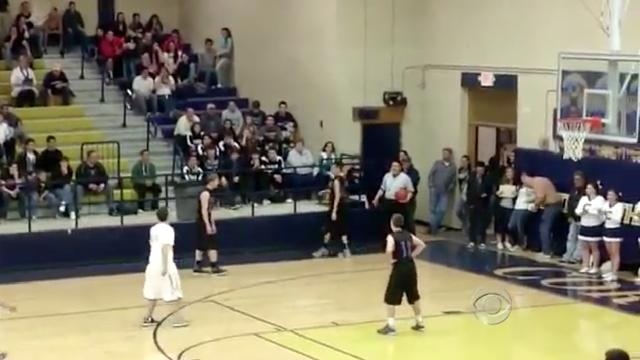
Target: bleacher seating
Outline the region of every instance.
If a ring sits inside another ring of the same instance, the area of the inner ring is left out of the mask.
[[[11,94],[10,78],[12,69],[8,68],[5,62],[0,62],[0,103],[10,103],[11,101],[10,92]],[[36,80],[41,82],[43,77],[46,72],[45,64],[42,59],[35,59],[33,65],[36,75]]]

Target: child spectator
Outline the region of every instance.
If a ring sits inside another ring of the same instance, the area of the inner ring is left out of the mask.
[[[293,123],[298,124],[295,118],[288,110],[288,103],[284,100],[279,103],[278,107],[278,111],[276,111],[273,115],[276,124],[282,128],[286,128],[289,123]]]
[[[52,173],[55,169],[59,168],[59,165],[63,158],[63,154],[57,147],[57,140],[55,136],[49,135],[46,139],[47,144],[45,149],[41,152],[37,159],[37,168],[41,169],[47,173]]]
[[[260,127],[260,126],[264,125],[266,118],[266,113],[261,109],[261,105],[260,101],[256,100],[253,100],[251,104],[249,112],[249,116],[253,117],[253,122],[256,126]]]
[[[214,47],[214,42],[211,38],[206,38],[204,46],[204,51],[198,54],[198,64],[197,73],[198,79],[202,79],[207,89],[208,88],[213,87],[217,85],[216,64],[216,51]]]
[[[160,75],[155,79],[155,88],[158,106],[158,110],[162,110],[165,115],[169,115],[175,108],[173,93],[175,89],[175,82],[173,78],[169,73],[167,69],[163,67],[160,71]]]
[[[58,213],[68,213],[69,217],[73,220],[76,218],[75,207],[73,203],[73,195],[71,186],[72,186],[73,171],[69,163],[69,159],[63,156],[55,168],[51,169],[48,185],[48,189],[58,202]]]
[[[114,63],[120,60],[122,54],[123,48],[124,43],[122,38],[115,37],[113,31],[108,31],[105,36],[101,41],[99,47],[99,52],[101,65],[105,67],[108,82],[113,81],[114,77]]]
[[[198,159],[193,155],[189,155],[187,163],[183,168],[182,172],[183,176],[183,179],[188,182],[197,182],[202,181],[204,173],[202,169],[198,165]]]
[[[234,47],[233,37],[230,29],[225,27],[221,29],[221,35],[222,37],[218,44],[216,70],[219,86],[225,88],[231,88],[235,86],[234,79]]]

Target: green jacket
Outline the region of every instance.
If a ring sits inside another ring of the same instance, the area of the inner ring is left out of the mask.
[[[156,169],[154,164],[150,162],[146,166],[146,175],[144,171],[144,166],[142,161],[138,161],[133,167],[131,171],[132,175],[132,180],[134,184],[143,184],[149,181],[154,183],[156,179]]]

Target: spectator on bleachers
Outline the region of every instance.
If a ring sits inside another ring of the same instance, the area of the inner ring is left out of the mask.
[[[260,101],[256,100],[253,100],[251,104],[249,112],[249,116],[253,117],[253,122],[256,126],[260,127],[260,126],[264,125],[266,118],[266,113],[261,109],[261,105]]]
[[[37,168],[42,170],[47,173],[51,173],[58,167],[64,156],[62,152],[57,147],[57,142],[56,137],[52,135],[48,135],[46,139],[47,144],[45,149],[41,152],[37,159]]]
[[[234,87],[234,44],[232,34],[230,29],[225,27],[221,29],[221,34],[222,38],[218,43],[216,70],[219,87],[228,88]]]
[[[13,136],[13,130],[2,116],[0,116],[0,166],[5,163],[10,162],[6,158],[6,151],[5,147],[6,147],[5,143],[7,143]],[[13,145],[15,148],[15,141]]]
[[[175,48],[176,49],[181,52],[183,47],[183,44],[181,35],[179,30],[177,29],[173,29],[169,35],[167,36],[162,45],[162,47],[165,51],[170,52],[171,52],[172,46],[171,48],[171,44],[172,42]]]
[[[221,138],[225,138],[226,136],[230,136],[234,138],[236,137],[236,132],[233,126],[233,124],[231,120],[227,119],[223,121],[223,126],[219,134],[220,139]]]
[[[194,122],[191,127],[191,131],[189,135],[187,137],[187,144],[189,145],[190,151],[191,152],[195,152],[197,146],[201,145],[203,140],[204,133],[202,130],[199,122]]]
[[[130,24],[129,25],[129,30],[128,35],[132,37],[138,38],[142,38],[144,33],[144,24],[142,24],[140,14],[135,12],[132,16],[132,20]]]
[[[107,31],[99,46],[99,62],[105,72],[107,81],[109,83],[114,80],[114,63],[120,61],[124,45],[122,38],[115,37],[113,31]]]
[[[198,157],[201,163],[205,160],[202,160],[206,157],[206,153],[208,149],[217,149],[217,142],[214,142],[211,136],[211,135],[205,133],[202,138],[202,140],[201,144],[197,145],[195,151],[195,153]]]
[[[58,10],[58,8],[54,6],[51,9],[47,16],[47,17],[43,24],[43,51],[46,55],[48,45],[49,37],[52,35],[57,35],[59,43],[60,50],[62,50],[63,34],[62,20],[62,16]]]
[[[71,100],[74,95],[73,91],[70,88],[70,83],[65,73],[62,69],[60,64],[55,64],[52,68],[45,76],[43,80],[43,88],[45,89],[47,97],[47,102],[48,106],[66,105],[70,105]]]
[[[240,137],[240,143],[243,153],[248,159],[253,152],[259,151],[259,147],[258,132],[257,128],[245,128],[242,133]]]
[[[137,47],[137,52],[140,59],[140,63],[142,68],[146,68],[151,72],[149,73],[155,74],[155,69],[152,69],[152,59],[154,52],[154,44],[152,34],[149,32],[145,32],[142,38]]]
[[[219,132],[222,127],[222,120],[216,108],[215,104],[211,103],[206,105],[206,110],[201,116],[201,123],[203,131],[208,134],[215,132]]]
[[[86,52],[87,44],[87,33],[86,33],[84,20],[81,13],[76,9],[76,5],[74,1],[70,1],[68,6],[63,15],[63,21],[64,37],[63,41],[64,49],[62,55],[70,50],[73,46],[80,46],[82,52]]]
[[[287,128],[288,125],[292,123],[297,125],[297,122],[295,118],[288,110],[288,103],[283,100],[278,105],[278,109],[273,115],[276,125],[280,126],[283,130]]]
[[[199,123],[200,119],[195,115],[195,111],[191,108],[188,108],[184,114],[179,118],[174,129],[174,140],[176,144],[183,153],[184,156],[188,155],[190,150],[188,142],[188,138],[191,134],[191,128],[194,123]]]
[[[118,12],[115,19],[113,24],[111,25],[110,30],[113,32],[114,36],[121,38],[125,38],[127,36],[128,32],[128,27],[126,21],[125,14],[122,12]]]
[[[137,72],[136,69],[137,63],[139,59],[138,56],[138,51],[135,37],[127,36],[123,45],[122,55],[121,56],[123,72],[123,78],[129,81],[135,77]]]
[[[281,129],[275,124],[275,120],[273,116],[267,116],[266,119],[265,124],[260,130],[260,138],[263,143],[263,147],[271,146],[275,146],[280,147],[280,143],[282,139]]]
[[[277,150],[271,146],[267,151],[267,155],[261,158],[261,166],[266,176],[270,193],[268,197],[271,199],[265,202],[273,201],[280,202],[284,197],[283,190],[285,185],[284,183],[283,172],[285,165],[283,158],[277,154]],[[288,203],[291,199],[287,199]]]
[[[4,39],[7,34],[7,32],[11,25],[13,21],[10,10],[9,0],[0,0],[0,39]]]
[[[188,54],[182,53],[178,62],[172,74],[176,82],[176,89],[175,93],[177,98],[182,99],[188,97],[184,94],[188,89],[192,88],[193,82],[191,65]]]
[[[144,28],[145,32],[149,32],[157,43],[161,38],[164,32],[164,27],[157,14],[152,14],[149,19]]]
[[[169,73],[173,74],[175,72],[177,65],[181,58],[182,52],[177,46],[175,42],[169,41],[165,49],[164,47],[163,53],[162,62],[169,71]]]
[[[200,162],[205,173],[209,174],[213,173],[217,173],[219,166],[220,160],[218,156],[218,151],[217,147],[209,148],[201,148],[204,150],[204,154],[200,158]]]
[[[0,206],[0,220],[6,220],[7,216],[7,211],[11,200],[19,200],[19,212],[21,217],[24,218],[25,214],[24,202],[21,195],[20,191],[23,181],[19,174],[18,167],[15,163],[4,168],[0,175],[0,189],[1,193]]]
[[[202,180],[204,173],[202,169],[198,164],[198,161],[195,155],[190,155],[188,158],[187,164],[184,166],[182,172],[184,180],[190,182],[198,182]]]
[[[18,59],[20,55],[25,54],[29,57],[31,56],[28,44],[24,37],[24,32],[19,31],[15,25],[10,28],[9,34],[3,40],[3,54],[5,62],[7,68],[13,68],[14,64],[14,61]]]
[[[165,115],[169,115],[175,108],[173,93],[175,89],[175,82],[173,78],[165,67],[160,70],[160,74],[156,77],[155,82],[155,88],[157,100],[158,107],[158,111],[162,110]]]
[[[219,142],[218,147],[218,151],[220,159],[227,160],[230,156],[233,151],[239,152],[241,148],[239,143],[235,141],[235,138],[230,134],[228,133],[224,135],[223,140]]]
[[[149,113],[155,113],[156,109],[153,91],[154,91],[154,80],[150,77],[148,68],[142,68],[142,73],[134,78],[132,85],[134,107],[138,112],[145,115]]]
[[[26,106],[31,107],[35,106],[38,93],[38,91],[36,87],[37,83],[34,71],[29,67],[29,63],[27,58],[24,54],[19,57],[18,67],[14,68],[11,74],[10,79],[12,90],[11,95],[14,100],[17,107],[24,107]]]
[[[245,165],[240,155],[239,149],[232,149],[228,157],[223,160],[220,166],[222,171],[222,175],[226,180],[229,189],[233,197],[240,196],[245,200],[243,172]]]
[[[16,143],[19,141],[24,141],[25,139],[24,131],[22,127],[22,122],[20,118],[12,112],[10,108],[7,104],[2,104],[4,105],[0,105],[0,115],[4,120],[12,129],[12,136],[5,140],[4,144],[4,148],[5,158],[7,159],[7,163],[10,163],[14,161],[16,153]]]
[[[243,122],[243,114],[238,108],[234,101],[229,101],[227,108],[222,113],[222,121],[229,120],[232,122],[234,131],[238,131]]]
[[[208,37],[205,41],[204,48],[203,52],[198,54],[197,77],[203,81],[207,89],[213,86],[217,85],[216,62],[216,51],[214,47],[214,41]]]
[[[300,194],[308,194],[313,186],[315,182],[313,174],[315,162],[313,155],[310,150],[305,147],[303,139],[299,139],[296,143],[294,149],[288,153],[287,160],[287,167],[294,167],[293,172],[291,175],[291,183],[294,188],[303,190]]]
[[[38,169],[38,158],[39,154],[36,148],[35,140],[29,137],[25,142],[23,149],[23,151],[18,154],[16,158],[16,162],[18,166],[19,173],[21,177],[26,177],[27,175],[34,174]]]
[[[251,115],[246,115],[242,124],[238,130],[237,131],[237,136],[240,137],[246,131],[244,130],[249,130],[250,133],[256,133],[257,131],[257,127],[254,122],[253,117],[249,116]]]
[[[99,162],[99,154],[94,150],[88,150],[86,160],[81,163],[76,170],[76,189],[77,209],[79,209],[85,194],[88,193],[92,195],[105,195],[110,216],[116,213],[113,203],[113,196],[112,189],[109,183],[109,176],[103,164]]]
[[[157,210],[159,197],[162,191],[161,187],[156,181],[156,167],[150,160],[149,152],[147,149],[140,151],[140,160],[133,166],[131,171],[133,186],[138,198],[138,211],[145,211],[145,199],[147,193],[151,193],[153,197],[151,204],[151,210]]]
[[[338,158],[336,151],[334,142],[328,140],[323,146],[319,158],[318,165],[318,174],[317,176],[319,184],[328,184],[332,176],[331,169],[332,165],[337,162]]]
[[[40,46],[42,34],[41,31],[41,26],[45,19],[34,16],[32,10],[32,4],[28,1],[23,1],[20,5],[18,14],[16,16],[15,24],[17,25],[19,30],[22,29],[22,25],[24,20],[24,26],[27,30],[28,38],[27,40],[30,47],[31,53],[35,57],[41,57],[42,53]]]
[[[250,154],[248,167],[248,171],[246,175],[246,191],[251,195],[249,200],[258,204],[262,204],[265,200],[262,192],[267,188],[268,179],[263,169],[261,157],[258,151],[255,151]]]
[[[73,196],[72,187],[73,171],[69,163],[69,159],[66,157],[62,157],[57,165],[51,169],[48,185],[48,189],[58,201],[58,212],[63,213],[68,213],[70,219],[74,220],[76,216],[74,209],[73,202],[74,201]]]

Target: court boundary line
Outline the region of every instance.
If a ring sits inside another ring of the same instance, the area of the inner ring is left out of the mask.
[[[260,334],[254,334],[254,336],[262,340],[272,344],[276,346],[287,350],[305,357],[306,358],[313,360],[322,360],[320,359],[296,349],[268,338]]]

